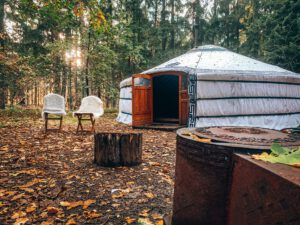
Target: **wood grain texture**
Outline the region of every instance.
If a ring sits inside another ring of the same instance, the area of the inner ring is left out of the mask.
[[[94,162],[101,166],[131,166],[140,164],[142,161],[142,133],[98,133],[94,135]]]

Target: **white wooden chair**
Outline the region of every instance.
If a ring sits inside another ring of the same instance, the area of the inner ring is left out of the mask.
[[[60,131],[62,127],[62,124],[63,116],[66,115],[65,108],[65,102],[64,97],[57,94],[56,94],[51,93],[45,96],[44,97],[44,104],[42,112],[42,118],[44,119],[45,123],[45,132],[47,132],[49,130],[58,130]],[[60,120],[59,128],[57,129],[48,129],[48,121],[50,120]],[[49,117],[49,115],[57,115],[60,117]]]
[[[91,121],[92,126],[91,131],[94,132],[95,130],[95,120],[104,114],[103,103],[100,98],[99,98],[96,96],[89,96],[82,99],[81,104],[79,110],[72,114],[78,118],[78,123],[76,133],[78,133],[80,127],[81,132],[85,131],[84,130],[82,125],[82,121],[87,120]]]

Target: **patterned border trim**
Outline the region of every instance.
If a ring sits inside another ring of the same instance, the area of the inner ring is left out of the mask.
[[[188,123],[188,127],[195,127],[196,125],[196,119],[197,93],[197,75],[195,74],[190,74],[189,77],[189,86],[188,90],[189,100],[189,108]]]
[[[132,98],[118,98],[121,100],[132,100]]]
[[[133,114],[121,111],[122,114],[131,115]]]
[[[266,114],[244,114],[228,115],[221,115],[205,116],[196,116],[196,118],[218,118],[235,117],[251,117],[266,116],[266,117],[269,116],[276,116],[291,115],[300,114],[300,112],[291,112],[289,113],[282,113]]]

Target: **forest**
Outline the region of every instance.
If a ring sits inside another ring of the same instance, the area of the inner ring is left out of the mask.
[[[0,108],[17,105],[25,105],[35,107],[43,105],[43,96],[50,92],[57,93],[65,97],[68,109],[72,110],[80,104],[81,98],[90,95],[96,95],[103,100],[107,108],[114,108],[118,105],[119,82],[125,78],[150,68],[185,52],[194,47],[206,44],[212,44],[222,46],[231,50],[284,68],[296,72],[300,72],[300,22],[299,18],[300,4],[298,0],[179,0],[1,0],[0,8]]]

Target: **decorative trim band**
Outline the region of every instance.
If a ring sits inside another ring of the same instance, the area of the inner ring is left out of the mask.
[[[132,115],[133,114],[129,113],[121,111],[122,114]]]
[[[211,80],[201,79],[197,79],[197,81],[212,82],[224,82],[241,83],[263,83],[278,84],[295,85],[300,85],[300,83],[295,83],[283,82],[267,81],[259,81],[243,80]]]
[[[220,98],[222,97],[216,98],[197,98],[197,102],[199,100],[218,100],[235,99],[291,99],[300,100],[300,97],[284,97],[268,96],[252,96],[254,97],[248,96],[239,96],[235,97],[224,97]]]
[[[274,116],[289,115],[300,114],[300,112],[291,112],[289,113],[284,113],[268,114],[245,114],[229,115],[223,115],[207,116],[196,116],[196,118],[220,118],[225,117],[223,118],[230,117],[239,117],[254,116],[252,117],[259,116]]]

